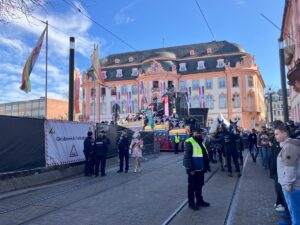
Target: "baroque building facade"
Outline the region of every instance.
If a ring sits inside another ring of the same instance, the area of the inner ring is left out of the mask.
[[[81,121],[112,121],[113,105],[117,102],[120,106],[120,116],[124,118],[130,113],[135,113],[146,108],[152,103],[156,104],[163,101],[162,97],[168,88],[174,88],[175,92],[187,92],[189,108],[200,108],[205,107],[209,109],[208,116],[208,125],[221,113],[227,120],[238,121],[240,126],[247,128],[258,127],[265,123],[264,82],[253,56],[246,52],[239,45],[223,41],[188,45],[109,55],[99,61],[105,81],[103,85],[93,80],[91,71],[83,72],[82,81],[83,96]]]

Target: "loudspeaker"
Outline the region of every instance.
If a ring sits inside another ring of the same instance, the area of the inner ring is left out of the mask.
[[[208,108],[190,108],[189,111],[189,116],[190,116],[196,119],[196,126],[199,127],[205,127],[206,125],[208,110]]]

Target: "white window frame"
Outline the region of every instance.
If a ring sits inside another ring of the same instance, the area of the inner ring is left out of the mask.
[[[180,66],[179,71],[182,72],[187,71],[186,64],[187,63],[180,63],[179,66]]]
[[[205,81],[205,85],[206,89],[210,89],[209,90],[213,89],[213,80],[211,79],[206,79]],[[207,82],[210,81],[210,87],[208,87]]]
[[[138,68],[134,67],[136,68],[132,68],[132,74],[130,75],[134,76],[138,76],[139,73]]]
[[[197,70],[205,70],[206,69],[205,66],[205,61],[198,61]]]
[[[217,62],[217,68],[224,68],[225,66],[224,59],[218,59]]]
[[[103,78],[106,79],[107,79],[107,71],[102,71]]]
[[[117,72],[116,77],[123,77],[122,69],[118,69],[116,70]]]

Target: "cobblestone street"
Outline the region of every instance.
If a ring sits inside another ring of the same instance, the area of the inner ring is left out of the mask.
[[[104,178],[86,177],[81,176],[66,181],[60,182],[8,197],[0,196],[0,217],[1,225],[26,224],[38,225],[63,224],[93,225],[100,224],[163,224],[167,219],[186,199],[187,177],[182,166],[182,153],[178,155],[163,153],[158,157],[143,163],[144,170],[136,175],[132,171],[127,174],[116,174],[117,168],[115,163],[108,170],[108,176]],[[192,211],[185,206],[169,224],[201,224],[205,225],[242,224],[257,224],[268,225],[275,224],[277,218],[272,206],[275,199],[272,180],[268,178],[267,172],[263,170],[259,164],[255,165],[248,159],[233,202],[230,204],[237,181],[236,176],[232,178],[226,176],[225,172],[218,170],[216,164],[212,164],[212,173],[207,173],[206,178],[212,177],[204,187],[204,198],[212,204],[210,208],[202,208],[197,212]]]

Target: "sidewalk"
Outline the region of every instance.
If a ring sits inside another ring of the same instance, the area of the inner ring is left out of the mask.
[[[248,157],[247,163],[244,169],[237,195],[237,198],[235,202],[233,202],[232,209],[228,220],[228,224],[239,225],[271,225],[278,224],[278,221],[282,220],[278,212],[275,211],[273,206],[276,200],[274,188],[274,181],[269,178],[269,170],[264,170],[261,164],[261,160],[259,159],[256,164],[252,162],[251,157]]]

